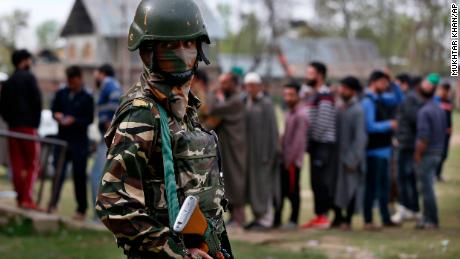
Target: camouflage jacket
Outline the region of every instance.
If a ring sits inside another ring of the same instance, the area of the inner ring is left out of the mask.
[[[106,227],[114,233],[118,243],[128,255],[131,251],[151,254],[158,258],[182,258],[186,253],[173,240],[168,217],[161,146],[159,112],[156,107],[155,98],[150,91],[139,83],[131,89],[123,98],[121,105],[114,118],[112,124],[105,137],[109,150],[97,200],[96,212]],[[224,227],[222,220],[223,209],[222,202],[224,194],[218,159],[217,146],[217,139],[213,133],[205,131],[198,123],[196,110],[200,102],[191,94],[184,122],[179,122],[168,115],[176,178],[178,198],[181,205],[188,195],[194,195],[200,197],[200,207],[208,219],[216,223],[216,232],[221,233]]]

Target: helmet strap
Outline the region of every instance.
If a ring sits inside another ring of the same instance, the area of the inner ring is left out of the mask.
[[[209,60],[204,53],[202,46],[203,41],[199,40],[198,39],[197,48],[198,54],[198,58],[201,62],[202,60],[206,65],[210,65],[210,61]]]

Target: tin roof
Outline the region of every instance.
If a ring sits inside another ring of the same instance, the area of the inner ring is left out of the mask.
[[[308,64],[313,61],[319,61],[327,64],[329,77],[337,79],[349,75],[353,75],[362,78],[367,78],[370,73],[375,69],[379,69],[383,68],[385,63],[379,54],[376,46],[371,42],[365,40],[355,39],[350,40],[343,38],[301,38],[301,39],[285,37],[280,39],[280,46],[294,76],[302,79],[305,75]],[[229,71],[234,66],[240,67],[247,72],[253,64],[253,57],[246,55],[220,54],[219,61],[224,71]],[[263,55],[260,63],[255,72],[266,75],[270,65],[271,67],[271,76],[277,78],[282,78],[286,76],[282,67],[275,56],[271,61],[267,55]]]
[[[385,63],[380,56],[376,45],[369,41],[358,39],[332,38],[303,38],[299,39],[291,38],[282,38],[280,42],[281,47],[295,76],[303,77],[309,63],[313,61],[319,61],[325,63],[328,67],[330,76],[338,78],[343,77],[351,74],[359,77],[366,78],[375,69],[383,67]]]

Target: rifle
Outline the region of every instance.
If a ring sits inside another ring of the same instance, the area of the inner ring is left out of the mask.
[[[199,249],[209,254],[214,258],[219,259],[232,259],[232,257],[226,230],[221,236],[223,244],[215,232],[214,234],[212,228],[199,207],[199,198],[194,196],[188,196],[184,202],[180,210],[173,227],[173,231],[178,234],[191,237],[196,236],[200,237],[201,240],[205,239],[205,242],[201,242]]]

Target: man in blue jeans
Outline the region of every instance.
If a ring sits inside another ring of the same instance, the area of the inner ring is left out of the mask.
[[[430,74],[423,82],[421,88],[421,93],[424,100],[424,104],[417,114],[417,140],[414,158],[417,177],[423,199],[423,219],[418,222],[416,228],[421,229],[433,229],[438,228],[439,222],[436,199],[434,188],[434,181],[437,169],[442,159],[444,145],[446,134],[448,128],[447,123],[446,114],[433,99],[436,87],[440,80],[438,74]]]
[[[95,71],[96,87],[100,90],[99,99],[97,104],[98,114],[98,126],[101,136],[103,137],[110,124],[113,117],[119,105],[119,102],[122,94],[122,90],[118,82],[116,81],[114,69],[110,65],[106,64],[100,67]],[[92,200],[95,206],[96,195],[97,196],[101,177],[103,173],[103,169],[106,159],[107,147],[103,140],[101,140],[97,148],[91,175]]]
[[[382,222],[385,227],[395,226],[395,224],[391,221],[388,206],[390,187],[390,178],[389,163],[392,152],[392,140],[393,132],[397,127],[397,123],[395,119],[394,109],[403,99],[403,93],[397,85],[390,82],[390,77],[381,71],[374,71],[370,76],[368,89],[362,103],[363,108],[365,112],[365,119],[368,136],[367,157],[367,166],[364,207],[365,230],[372,230],[376,228],[373,223],[372,212],[374,201],[378,198]]]

